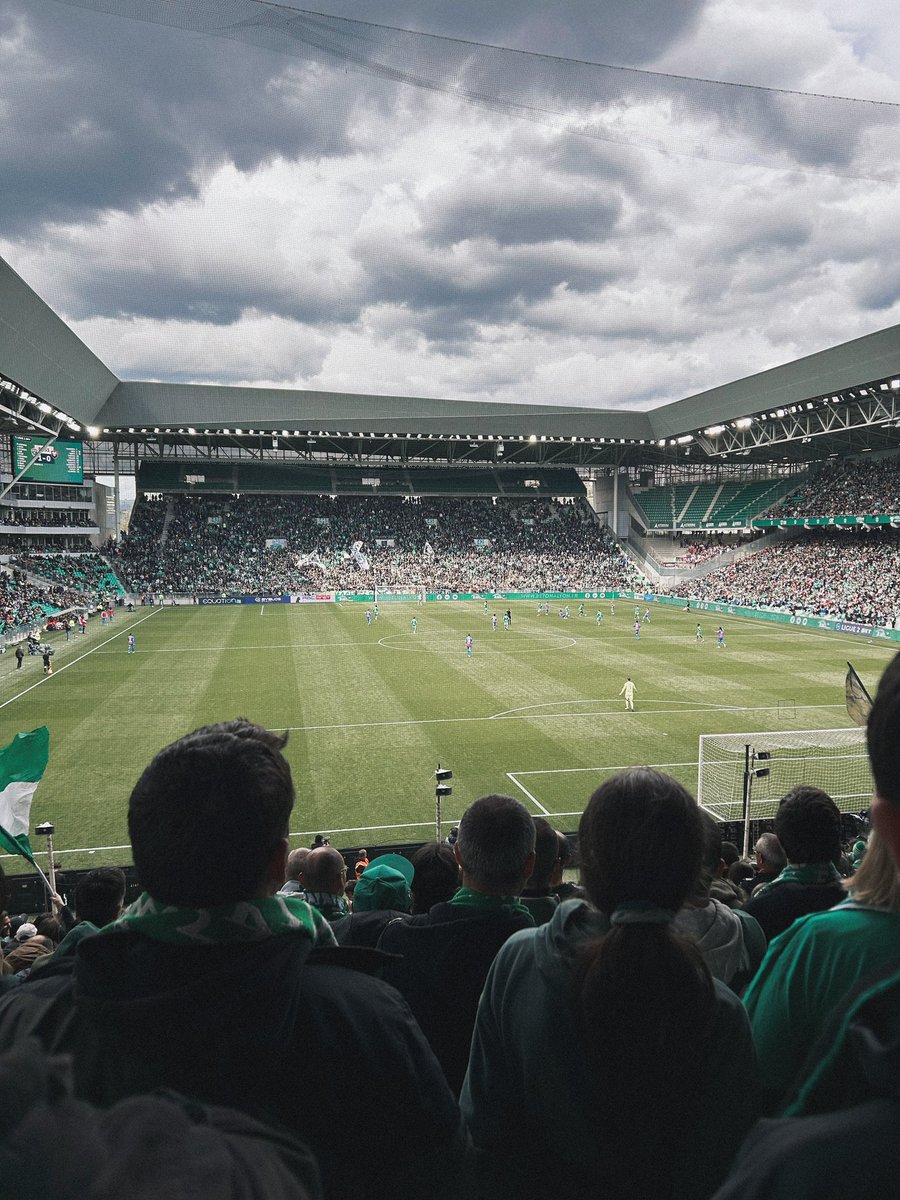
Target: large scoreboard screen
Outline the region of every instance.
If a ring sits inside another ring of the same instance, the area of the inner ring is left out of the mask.
[[[48,445],[49,438],[45,436],[29,437],[12,436],[13,475],[17,476],[23,471],[22,480],[78,484],[83,483],[83,448],[81,442],[57,440]]]

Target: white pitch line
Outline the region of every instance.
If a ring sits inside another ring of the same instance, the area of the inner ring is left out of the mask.
[[[126,633],[161,610],[155,609],[138,620],[133,622],[73,660],[67,661],[50,675],[45,675],[35,683],[24,689],[9,699],[0,703],[0,710],[17,701],[26,694],[57,676],[70,667],[75,665],[85,658],[101,649],[112,641]]]
[[[426,828],[433,829],[435,824],[432,820],[427,822],[406,823],[383,825],[371,825],[359,827],[334,828],[320,827],[315,830],[292,832],[288,834],[288,838],[300,838],[313,837],[315,833],[332,834],[371,832],[378,832],[386,830]],[[131,850],[131,844],[126,844],[63,849],[54,846],[54,854],[79,854],[112,851]],[[18,857],[8,854],[0,854],[0,859],[12,859]],[[446,818],[445,823],[457,822],[460,818]]]
[[[612,698],[606,699],[597,698],[593,699],[575,700],[570,701],[556,700],[533,705],[523,706],[503,711],[494,715],[488,719],[496,720],[514,714],[531,712],[535,710],[559,705],[602,704],[611,704],[618,703],[618,698]],[[730,710],[733,706],[709,702],[709,710],[723,709]],[[653,703],[674,705],[687,703],[684,701],[671,701],[657,700]],[[840,707],[835,704],[828,707]]]
[[[604,771],[621,771],[633,769],[634,763],[617,766],[599,766],[576,768],[569,768],[534,770],[521,770],[514,773],[517,775],[539,775]],[[658,770],[677,767],[695,767],[699,765],[698,761],[682,762],[651,764],[641,764],[650,768]]]
[[[386,728],[406,726],[469,723],[496,720],[509,721],[537,719],[531,713],[517,715],[433,718],[288,727],[278,727],[277,732],[314,732],[377,728]],[[741,713],[754,712],[770,712],[777,709],[777,704],[755,707],[743,706],[711,707],[707,706],[678,710],[677,715],[712,712],[718,714],[725,712]],[[541,720],[566,719],[571,720],[588,717],[601,717],[605,719],[627,716],[624,710],[617,713],[576,712],[544,713],[539,714]],[[645,709],[641,708],[638,715],[673,715],[671,709]],[[797,710],[829,708],[844,709],[844,704],[796,706]]]
[[[545,816],[551,815],[549,812],[523,784],[522,785],[513,773],[507,772],[507,776],[513,784],[521,790],[535,805]]]

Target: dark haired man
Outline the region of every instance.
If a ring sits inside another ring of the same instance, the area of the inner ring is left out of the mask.
[[[559,860],[559,842],[557,833],[544,817],[532,817],[535,830],[535,861],[533,871],[521,893],[520,900],[530,911],[536,925],[542,925],[550,920],[559,903],[559,898],[552,888],[553,879]]]
[[[198,730],[156,754],[132,791],[128,815],[134,860],[144,892],[113,925],[79,945],[73,979],[33,979],[0,1001],[0,1050],[31,1033],[52,1053],[71,1053],[79,1095],[101,1106],[163,1086],[213,1104],[228,1104],[299,1131],[317,1156],[328,1198],[343,1196],[351,1186],[356,1198],[429,1197],[454,1188],[461,1142],[458,1112],[436,1062],[406,1004],[387,984],[347,967],[326,921],[303,900],[276,894],[285,876],[288,822],[295,798],[290,769],[282,752],[286,739],[240,719]],[[346,1120],[344,1080],[355,1079],[354,1119]],[[386,1139],[389,1130],[402,1130],[402,1138]],[[361,1160],[368,1165],[363,1177],[354,1168]]]
[[[830,908],[847,898],[835,864],[841,856],[841,819],[839,810],[830,796],[815,787],[797,786],[781,800],[774,821],[774,831],[785,853],[787,865],[774,880],[757,891],[744,910],[759,922],[769,942],[789,927],[798,917]]]
[[[530,814],[516,798],[493,794],[475,801],[462,816],[454,852],[461,871],[462,885],[447,902],[436,904],[425,914],[395,920],[384,929],[378,948],[403,957],[386,967],[384,976],[404,994],[437,1056],[453,1089],[458,1094],[465,1074],[478,1003],[487,973],[499,948],[514,931],[534,926],[534,918],[517,897],[534,868],[535,827]]]

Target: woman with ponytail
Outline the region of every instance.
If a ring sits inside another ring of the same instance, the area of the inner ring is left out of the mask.
[[[711,977],[697,948],[672,930],[673,918],[692,891],[700,872],[704,832],[697,803],[675,779],[644,767],[612,777],[594,793],[580,821],[579,840],[582,880],[589,901],[566,900],[548,925],[515,934],[501,949],[491,969],[481,999],[461,1105],[477,1151],[475,1195],[486,1200],[516,1200],[572,1194],[607,1200],[702,1200],[713,1193],[758,1111],[757,1069],[747,1017],[735,995]]]

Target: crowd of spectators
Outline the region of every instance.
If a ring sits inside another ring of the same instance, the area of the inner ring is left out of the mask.
[[[24,633],[43,624],[50,614],[84,602],[83,594],[58,584],[38,584],[28,582],[22,570],[0,571],[0,635],[6,636],[20,632]]]
[[[198,497],[178,496],[171,500],[143,499],[136,507],[127,536],[112,552],[115,568],[133,593],[278,593],[349,590],[407,586],[437,591],[542,590],[625,588],[640,581],[638,573],[599,524],[586,503],[566,504],[541,500],[436,498],[285,496]]]
[[[58,528],[62,527],[85,528],[94,526],[95,522],[91,514],[84,510],[25,508],[14,506],[5,506],[0,509],[0,526],[13,526],[25,528],[34,527],[49,527]]]
[[[682,537],[679,541],[675,562],[681,568],[692,568],[715,559],[725,553],[736,549],[758,539],[759,534],[746,534],[738,536],[719,533],[698,533]]]
[[[43,554],[17,554],[12,564],[20,570],[47,580],[56,585],[98,601],[105,600],[112,594],[120,594],[123,590],[108,561],[98,553],[90,551],[78,554],[47,553]]]
[[[828,464],[780,503],[766,512],[765,516],[773,518],[804,518],[849,515],[900,515],[900,463],[895,456],[886,459],[844,460]]]
[[[823,533],[813,530],[765,549],[696,580],[684,581],[670,589],[673,595],[751,607],[761,607],[833,617],[863,624],[893,626],[900,616],[900,530],[872,530]]]
[[[11,915],[0,870],[0,1121],[3,1182],[51,1178],[59,1104],[81,1103],[81,1129],[100,1125],[115,1111],[121,1138],[81,1158],[78,1195],[92,1196],[93,1170],[119,1178],[124,1136],[136,1196],[156,1175],[161,1116],[151,1112],[162,1088],[178,1122],[193,1114],[184,1140],[197,1151],[197,1124],[249,1139],[256,1153],[211,1141],[205,1181],[193,1154],[171,1158],[170,1191],[204,1200],[334,1200],[350,1191],[361,1200],[518,1200],[529,1196],[600,1194],[612,1200],[817,1200],[826,1196],[876,1200],[896,1192],[896,1058],[900,1037],[900,654],[884,672],[868,722],[868,752],[875,786],[869,842],[842,845],[842,816],[827,793],[799,781],[780,802],[772,825],[746,862],[678,781],[651,768],[633,768],[608,778],[589,799],[578,829],[579,885],[564,880],[569,839],[508,795],[485,796],[466,807],[452,842],[427,844],[411,856],[337,851],[323,836],[289,853],[285,835],[295,795],[281,735],[239,719],[197,730],[162,750],[144,770],[129,799],[128,825],[142,894],[126,908],[123,872],[104,867],[85,873],[72,896],[52,895],[52,913]],[[69,1088],[28,1085],[11,1106],[10,1076],[43,1079],[63,1055],[73,1062]],[[27,1131],[34,1110],[47,1137],[37,1169]],[[223,1152],[230,1170],[212,1170]],[[47,1184],[41,1194],[70,1195]]]

